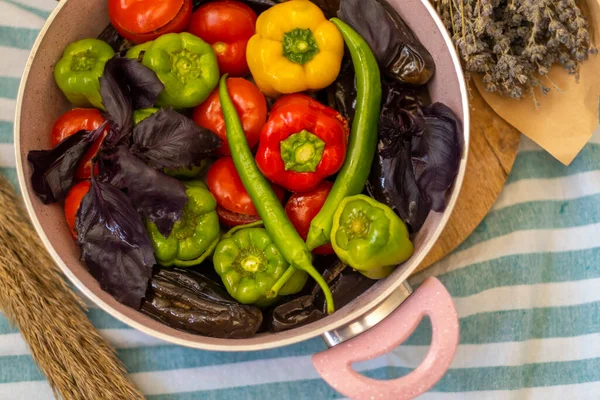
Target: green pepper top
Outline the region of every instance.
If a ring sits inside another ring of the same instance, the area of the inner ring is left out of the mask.
[[[156,105],[161,106],[171,106],[175,108],[190,108],[198,105],[204,101],[216,86],[219,80],[219,70],[216,57],[211,46],[198,37],[188,33],[172,33],[163,35],[156,39],[145,51],[143,58],[143,64],[154,71],[165,87],[164,91],[159,95]],[[132,56],[136,52],[132,51]]]
[[[106,42],[96,39],[84,39],[72,43],[65,48],[62,58],[56,64],[54,70],[55,81],[70,103],[78,107],[93,107],[104,109],[100,93],[100,87],[99,78],[102,76],[106,62],[114,56],[114,51]]]
[[[289,264],[273,242],[265,229],[261,227],[262,221],[234,228],[224,236],[222,241],[218,244],[213,257],[213,262],[216,272],[220,275],[227,290],[233,298],[244,304],[255,304],[262,307],[272,304],[277,298],[271,298],[267,299],[266,294],[288,268]],[[279,293],[283,295],[294,294],[302,290],[307,280],[308,275],[303,273],[289,280]]]
[[[389,275],[399,263],[403,262],[411,256],[414,250],[405,224],[394,212],[391,208],[365,195],[355,195],[344,199],[339,205],[334,215],[331,242],[334,250],[340,260],[357,270],[367,277],[373,279],[380,279]]]
[[[142,121],[147,118],[151,115],[159,111],[159,108],[144,108],[146,109],[142,109],[134,110],[133,113],[134,124],[137,125]]]
[[[132,47],[126,52],[126,57],[129,58],[136,59],[141,62],[140,56],[142,52],[146,53],[144,52],[155,42],[153,41],[149,41]]]
[[[159,231],[155,224],[147,220],[146,225],[149,235],[154,247],[157,261],[160,265],[185,267],[199,264],[211,255],[220,238],[220,228],[216,208],[216,201],[203,182],[197,181],[185,182],[188,201],[184,208],[181,218],[175,224],[170,234],[166,239]]]

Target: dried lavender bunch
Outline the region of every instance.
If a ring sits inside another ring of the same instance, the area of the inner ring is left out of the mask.
[[[592,44],[587,21],[579,8],[577,0],[431,0],[450,33],[461,57],[466,73],[480,73],[487,91],[500,93],[517,99],[528,93],[535,99],[535,92],[538,88],[544,95],[550,91],[550,86],[556,87],[547,75],[551,66],[556,63],[561,65],[571,74],[577,76],[580,63],[586,60],[589,54],[598,52]]]

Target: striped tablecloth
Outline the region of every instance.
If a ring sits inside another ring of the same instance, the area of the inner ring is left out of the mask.
[[[524,138],[512,173],[494,208],[477,229],[456,252],[412,280],[415,285],[428,275],[437,275],[453,295],[460,316],[461,332],[459,349],[449,372],[423,399],[457,400],[484,399],[599,399],[600,393],[600,134],[596,134],[570,167],[565,167]],[[115,346],[135,381],[150,399],[331,399],[340,397],[318,377],[311,364],[310,355],[326,348],[320,338],[272,351],[233,354],[192,350],[168,344],[132,330],[97,308],[91,308],[88,315],[96,327]],[[12,135],[16,93],[22,70],[37,34],[55,4],[54,0],[0,0],[0,172],[15,180]],[[19,333],[0,316],[0,399],[51,399],[52,395],[48,385],[36,367]],[[406,343],[395,351],[372,361],[357,365],[357,369],[372,377],[389,378],[407,373],[424,358],[430,339],[430,325],[425,321]]]

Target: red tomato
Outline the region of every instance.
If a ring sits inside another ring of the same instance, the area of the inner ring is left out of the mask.
[[[81,130],[87,130],[89,131],[97,129],[105,120],[102,116],[99,110],[91,108],[90,109],[82,108],[76,108],[66,112],[57,119],[52,129],[51,138],[51,147],[54,147],[67,137]]]
[[[237,172],[232,157],[224,157],[217,160],[210,168],[207,175],[207,182],[209,189],[214,196],[218,204],[225,209],[237,213],[254,216],[258,214],[256,209]],[[280,201],[282,201],[285,194],[284,189],[275,185],[271,185]]]
[[[257,215],[246,215],[230,211],[218,205],[217,208],[217,213],[221,224],[227,227],[232,228],[239,225],[244,225],[252,223],[260,220],[260,217]]]
[[[105,120],[97,109],[92,109],[76,108],[65,113],[57,119],[53,127],[51,135],[51,147],[55,146],[67,137],[81,130],[93,130],[98,128]],[[86,179],[91,177],[91,159],[95,156],[101,145],[104,138],[108,132],[108,126],[96,141],[90,147],[82,159],[77,169],[76,174],[76,179]]]
[[[309,192],[297,193],[291,196],[285,207],[286,213],[300,236],[305,240],[309,230],[312,219],[316,216],[323,206],[330,191],[333,185],[330,181],[322,181],[316,188]],[[331,243],[319,247],[313,250],[313,254],[318,254],[325,255],[334,253]]]
[[[233,76],[243,76],[248,74],[249,70],[246,59],[246,48],[248,40],[254,35],[257,16],[255,12],[247,5],[238,1],[226,0],[210,2],[201,6],[193,13],[187,30],[212,45],[216,55],[221,74],[227,73]]]
[[[77,212],[84,197],[88,192],[91,185],[89,180],[85,180],[80,182],[73,186],[67,195],[65,200],[64,209],[66,221],[70,229],[73,238],[77,240],[77,233],[75,229]]]
[[[135,43],[141,43],[153,40],[162,35],[168,33],[178,33],[184,31],[190,19],[192,12],[192,0],[108,0],[108,10],[110,19],[112,24],[119,33],[125,38]]]
[[[258,143],[261,131],[266,122],[267,112],[267,104],[264,96],[256,86],[247,80],[240,78],[231,78],[227,80],[228,90],[240,119],[242,123],[248,144],[252,148]],[[193,109],[193,120],[199,125],[212,131],[222,139],[222,144],[218,151],[219,155],[230,155],[231,153],[226,137],[226,129],[217,87],[205,102]]]

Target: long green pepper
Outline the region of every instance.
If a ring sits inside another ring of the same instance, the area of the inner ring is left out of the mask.
[[[272,189],[269,183],[259,170],[247,142],[239,117],[228,92],[227,85],[227,74],[220,79],[219,93],[226,129],[226,133],[235,167],[263,222],[266,230],[273,241],[285,258],[294,268],[289,268],[272,289],[267,297],[275,297],[281,288],[291,277],[297,269],[305,271],[320,285],[326,299],[328,313],[333,313],[335,309],[331,291],[326,282],[312,264],[312,254],[289,220],[282,205]]]
[[[376,59],[369,46],[361,36],[349,26],[337,18],[329,20],[339,29],[350,52],[356,74],[356,83],[357,91],[355,116],[352,125],[346,159],[322,208],[312,221],[307,237],[307,245],[311,250],[329,242],[333,223],[333,216],[338,206],[345,197],[360,194],[363,190],[369,175],[377,144],[378,128],[382,94],[380,73]]]

